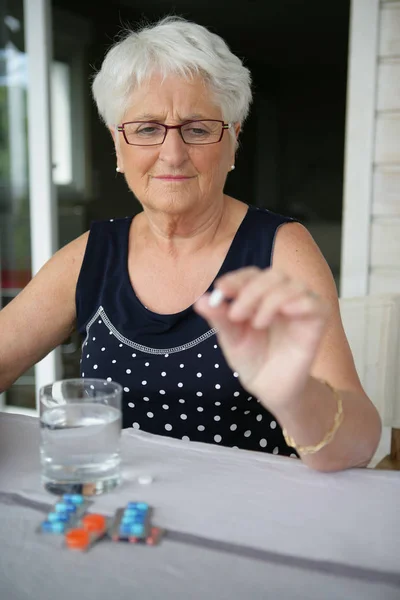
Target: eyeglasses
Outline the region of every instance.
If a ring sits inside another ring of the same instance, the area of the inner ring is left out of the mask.
[[[180,125],[167,125],[152,121],[146,122],[141,121],[127,122],[117,126],[117,131],[122,132],[126,143],[130,145],[143,146],[153,146],[163,144],[169,130],[174,129],[178,130],[182,139],[185,144],[194,145],[203,145],[214,144],[220,142],[223,136],[224,131],[231,128],[232,124],[219,120],[195,120],[188,121]]]

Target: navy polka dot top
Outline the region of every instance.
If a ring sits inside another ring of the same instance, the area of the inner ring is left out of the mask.
[[[219,346],[216,331],[190,307],[180,313],[163,315],[148,310],[135,295],[128,273],[128,236],[133,217],[106,221],[95,221],[91,225],[87,246],[76,289],[77,325],[83,340],[81,367],[81,376],[106,379],[118,382],[123,386],[123,427],[130,427],[177,438],[286,455],[295,454],[285,443],[280,426],[269,412],[241,386],[237,373],[230,369]],[[270,266],[275,236],[279,226],[293,220],[265,210],[250,206],[238,230],[217,276],[245,266],[253,265],[263,268]]]

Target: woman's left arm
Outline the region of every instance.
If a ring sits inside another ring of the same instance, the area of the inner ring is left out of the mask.
[[[378,412],[364,391],[357,374],[352,355],[342,325],[336,288],[330,269],[309,232],[301,224],[294,223],[281,226],[276,237],[272,268],[263,270],[253,268],[239,269],[220,278],[215,286],[230,302],[212,306],[205,295],[196,304],[196,308],[218,331],[219,340],[229,365],[237,371],[244,387],[252,393],[270,410],[298,447],[317,446],[333,428],[339,405],[337,396],[323,381],[339,391],[343,408],[343,417],[330,442],[314,453],[299,452],[304,464],[321,471],[334,471],[367,465],[375,452],[381,435],[381,422]]]

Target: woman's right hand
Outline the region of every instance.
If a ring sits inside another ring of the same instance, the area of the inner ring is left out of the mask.
[[[323,335],[325,331],[330,308],[327,302],[301,282],[276,269],[269,268],[262,270],[255,267],[248,267],[226,274],[216,281],[214,289],[230,300],[214,307],[207,294],[196,302],[196,310],[216,328],[219,342],[229,365],[238,374],[243,386],[261,401],[272,413],[276,408],[298,400],[308,380]]]

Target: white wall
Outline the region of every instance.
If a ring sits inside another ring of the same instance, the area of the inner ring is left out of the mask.
[[[371,292],[400,292],[400,1],[387,1],[380,4],[379,35],[376,100],[374,158],[372,174],[371,241],[369,287]]]
[[[400,292],[400,0],[352,0],[352,10],[350,30],[346,144],[342,254],[341,295],[348,296],[384,292]]]
[[[389,292],[400,293],[400,0],[352,0],[351,11],[347,100],[343,227],[340,295],[344,297]],[[371,463],[372,467],[390,451],[390,427],[384,427],[380,444]]]

